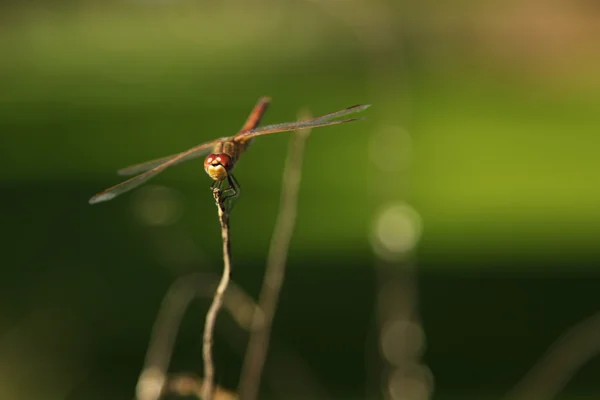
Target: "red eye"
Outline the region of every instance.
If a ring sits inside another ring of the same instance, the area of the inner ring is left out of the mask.
[[[216,161],[228,170],[231,168],[232,164],[232,162],[231,157],[226,154],[223,153],[216,156]]]
[[[215,166],[222,165],[225,169],[230,170],[233,164],[231,157],[224,153],[219,154],[210,154],[205,158],[204,162],[204,166],[205,170],[211,166]]]
[[[212,163],[216,156],[215,154],[210,154],[205,158],[204,163],[204,169],[206,170]]]

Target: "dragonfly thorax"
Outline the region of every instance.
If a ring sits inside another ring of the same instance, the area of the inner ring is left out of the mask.
[[[233,167],[233,162],[232,158],[228,155],[224,153],[217,154],[209,154],[205,159],[204,164],[204,168],[207,173],[212,179],[216,181],[220,181],[226,179],[229,172]]]

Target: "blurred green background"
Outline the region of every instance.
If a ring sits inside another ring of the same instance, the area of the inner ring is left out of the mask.
[[[196,271],[220,273],[221,249],[218,222],[200,159],[168,170],[145,186],[107,203],[91,206],[86,201],[95,193],[118,182],[117,168],[180,151],[205,141],[237,132],[260,95],[274,98],[263,124],[295,120],[301,107],[319,115],[359,103],[372,103],[366,121],[315,130],[307,143],[297,225],[289,256],[289,267],[274,325],[273,342],[261,398],[283,398],[276,385],[290,391],[286,398],[305,398],[306,382],[293,374],[274,377],[272,372],[300,360],[329,399],[390,398],[499,399],[515,385],[565,330],[599,311],[600,157],[600,7],[593,1],[455,2],[355,1],[136,1],[3,3],[0,7],[0,197],[3,227],[0,290],[0,399],[131,399],[161,299],[174,279]],[[258,138],[235,170],[243,192],[232,213],[233,280],[255,298],[258,293],[278,205],[282,171],[290,133]],[[412,305],[426,342],[416,362],[434,378],[418,390],[390,391],[379,336],[378,313],[382,282],[408,280],[418,300]],[[246,336],[225,312],[219,318],[215,348],[218,384],[233,390],[237,385]],[[201,335],[208,298],[196,301],[183,321],[170,370],[201,373]],[[596,358],[580,369],[559,396],[562,400],[600,397],[600,362]],[[382,252],[376,227],[382,211],[398,206],[408,213],[386,231],[405,245],[384,244],[397,253],[391,259]]]

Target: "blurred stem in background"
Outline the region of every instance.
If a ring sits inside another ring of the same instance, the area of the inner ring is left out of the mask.
[[[588,362],[600,353],[600,313],[596,313],[573,326],[556,341],[546,354],[506,396],[504,400],[527,400],[531,399],[542,400],[550,400],[556,397],[576,373]]]
[[[292,135],[283,172],[282,187],[279,210],[270,245],[266,268],[258,303],[261,312],[255,312],[243,364],[240,380],[239,392],[242,400],[255,400],[259,394],[264,366],[269,348],[271,328],[285,276],[285,269],[290,243],[294,230],[297,215],[298,201],[305,144],[310,133],[310,129],[304,129],[296,132]],[[306,120],[311,118],[310,111],[304,110],[299,113],[298,120]]]

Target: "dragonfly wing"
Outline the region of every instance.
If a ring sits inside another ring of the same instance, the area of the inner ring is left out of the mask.
[[[124,176],[133,175],[147,171],[152,169],[176,157],[182,153],[177,153],[179,154],[174,154],[164,157],[129,166],[119,170],[117,174]],[[204,148],[198,149],[194,152],[189,154],[188,156],[178,160],[174,165],[189,160],[208,154],[216,142],[214,141],[208,145]]]
[[[148,171],[107,189],[106,190],[95,195],[89,200],[89,204],[93,204],[110,200],[140,185],[164,170],[164,169],[168,167],[168,162],[160,166]]]
[[[285,123],[267,126],[249,131],[238,135],[235,139],[247,140],[256,136],[282,132],[300,130],[298,129],[313,128],[334,125],[355,121],[364,119],[366,118],[352,118],[350,119],[330,121],[314,119],[301,122]]]
[[[288,131],[292,131],[305,128],[312,128],[339,124],[363,119],[365,118],[353,118],[341,120],[328,121],[333,118],[346,115],[362,111],[370,107],[369,103],[364,105],[357,105],[338,111],[310,119],[305,121],[297,122],[292,122],[270,125],[250,130],[246,132],[242,132],[235,136],[235,139],[244,141],[257,136]]]
[[[164,163],[177,156],[179,154],[174,154],[169,156],[168,156],[148,161],[123,168],[116,172],[120,175],[125,176],[138,174],[152,169],[159,165]]]
[[[149,169],[143,173],[111,187],[91,197],[88,203],[93,204],[110,200],[123,193],[135,188],[158,174],[167,168],[196,157],[204,153],[207,149],[211,149],[213,145],[222,139],[218,139],[197,146],[176,155],[170,156],[129,167],[130,169],[137,168],[137,171],[141,171],[144,169]],[[166,160],[159,164],[160,160]]]
[[[245,132],[256,128],[259,124],[270,103],[271,99],[270,97],[261,97],[258,101],[248,117],[240,132]]]
[[[364,111],[372,105],[369,104],[364,104],[360,105],[357,105],[338,111],[313,118],[312,120],[326,120],[330,119],[344,116],[355,113]]]

